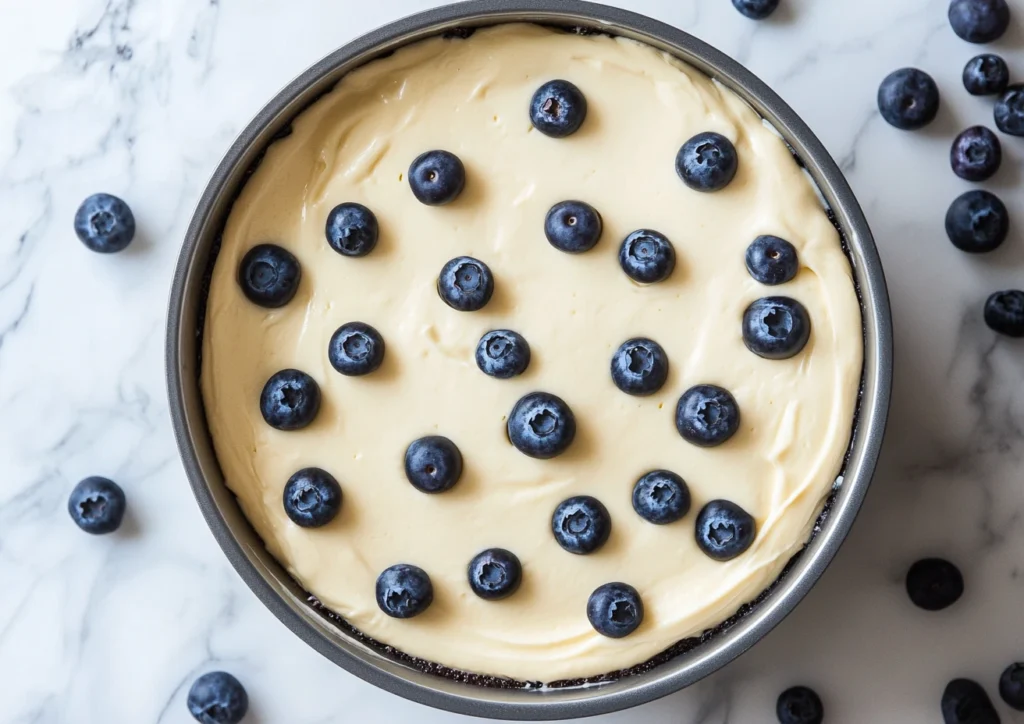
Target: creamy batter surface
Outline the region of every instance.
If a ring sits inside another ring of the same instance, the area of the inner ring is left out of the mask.
[[[413,655],[470,672],[546,681],[600,674],[641,663],[676,641],[717,625],[767,587],[806,540],[841,465],[850,438],[862,365],[862,322],[849,264],[814,190],[780,139],[736,95],[648,46],[603,36],[583,37],[532,26],[508,25],[477,32],[468,39],[430,39],[356,71],[294,122],[294,133],[273,145],[231,211],[213,274],[203,346],[202,391],[219,462],[246,515],[273,554],[305,588],[364,633]],[[573,408],[579,429],[568,452],[551,460],[534,460],[513,449],[505,434],[505,418],[520,397],[538,389],[558,395]],[[812,320],[811,340],[800,354],[783,362],[761,359],[745,348],[740,330],[743,311],[755,298],[781,293],[803,302]],[[683,441],[673,424],[676,402],[686,389],[702,382],[730,389],[742,410],[741,430],[720,448],[701,448]],[[266,310],[247,301],[235,277],[244,252],[264,241],[282,245],[299,259],[303,273],[297,296],[281,309]],[[261,417],[258,397],[268,377],[288,367],[315,377],[324,395],[320,414],[309,428],[288,433],[270,428]],[[724,134],[739,150],[739,172],[727,189],[707,195],[688,189],[675,174],[674,158],[682,143],[703,130]],[[746,553],[723,564],[704,555],[693,538],[697,510],[716,497],[735,501],[757,519],[757,539]],[[338,478],[345,496],[340,515],[322,529],[298,528],[284,513],[281,493],[290,475],[307,466],[319,466]],[[592,556],[572,555],[558,546],[550,530],[551,513],[563,499],[581,493],[599,498],[612,514],[612,537]],[[458,485],[440,496],[420,493],[404,477],[403,454],[410,441],[434,433],[454,440],[466,464]],[[662,344],[671,362],[668,382],[652,397],[630,397],[614,387],[608,367],[614,349],[631,337],[648,337]],[[527,109],[535,89],[555,77],[570,80],[586,95],[590,110],[580,131],[562,140],[533,130]],[[405,175],[413,158],[430,149],[451,150],[466,164],[466,188],[453,204],[435,208],[416,202]],[[688,482],[694,505],[681,521],[657,527],[632,510],[631,491],[639,476],[658,467],[674,471]],[[434,602],[424,614],[406,621],[387,617],[375,603],[375,579],[396,562],[421,566],[433,580]],[[636,228],[657,229],[674,243],[678,263],[669,280],[644,287],[629,280],[616,261],[620,241]],[[461,254],[482,259],[495,275],[495,297],[479,312],[457,312],[440,301],[435,284],[443,264]],[[640,628],[622,640],[602,637],[589,624],[585,609],[592,590],[622,580],[639,590],[647,613]],[[552,204],[578,198],[601,212],[605,230],[595,249],[576,256],[557,251],[544,238],[544,218]],[[327,361],[328,340],[340,325],[354,320],[372,324],[387,342],[383,366],[366,377],[342,377]],[[374,211],[380,223],[380,243],[366,258],[347,258],[330,249],[323,233],[328,212],[341,202],[360,202]],[[491,603],[472,594],[465,569],[474,554],[491,547],[508,548],[523,561],[523,586],[508,599]],[[474,363],[474,349],[485,331],[505,328],[520,332],[532,347],[527,373],[507,381],[485,376]],[[759,285],[745,270],[744,250],[758,234],[779,235],[797,247],[801,268],[794,280],[776,288]]]

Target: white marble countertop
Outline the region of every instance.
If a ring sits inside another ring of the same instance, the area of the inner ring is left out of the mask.
[[[218,159],[246,122],[283,84],[319,57],[368,29],[437,3],[432,0],[32,0],[0,1],[0,395],[0,722],[190,722],[184,695],[198,672],[223,667],[244,680],[253,703],[247,722],[457,722],[463,718],[414,705],[363,683],[308,649],[267,611],[231,569],[201,517],[182,472],[170,430],[163,369],[164,316],[171,272],[191,210]],[[945,19],[946,0],[786,0],[774,19],[758,24],[740,17],[726,0],[618,0],[620,4],[686,29],[744,62],[800,112],[846,170],[872,224],[889,278],[897,344],[896,387],[883,461],[861,517],[837,560],[796,612],[747,655],[698,685],[638,710],[594,720],[608,723],[717,724],[773,721],[777,692],[797,682],[813,686],[824,698],[829,724],[938,722],[941,689],[955,675],[977,678],[995,699],[1000,670],[1024,656],[1024,524],[1024,346],[989,333],[981,321],[981,306],[991,290],[1024,285],[1024,247],[1018,220],[1005,247],[981,259],[952,248],[942,231],[945,208],[967,185],[949,171],[948,148],[957,130],[977,122],[992,125],[990,100],[969,97],[958,81],[964,62],[981,49],[956,39]],[[922,133],[897,132],[880,119],[873,99],[882,76],[907,64],[933,73],[944,95],[940,118]],[[99,190],[120,194],[133,207],[141,232],[128,252],[113,256],[92,255],[73,237],[72,216],[82,198]],[[126,489],[130,510],[127,525],[113,537],[84,536],[68,519],[65,500],[76,481],[90,474],[109,475]],[[903,592],[903,574],[913,559],[945,555],[962,566],[968,591],[957,605],[936,615],[914,609]],[[1022,219],[1024,140],[1004,137],[1005,167],[990,185]],[[1024,0],[1010,0],[1016,14],[1012,31],[992,48],[1007,57],[1014,77],[1024,78]],[[1004,721],[1024,721],[998,702]]]

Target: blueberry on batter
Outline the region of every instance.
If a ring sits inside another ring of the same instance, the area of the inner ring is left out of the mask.
[[[468,567],[468,579],[471,588],[476,595],[486,600],[500,600],[512,595],[520,586],[522,575],[522,567],[518,558],[508,550],[496,548],[483,551],[473,558]]]
[[[550,137],[561,138],[571,135],[579,129],[587,116],[587,102],[585,97],[576,85],[564,80],[553,80],[541,86],[533,96],[530,106],[530,118],[533,125],[538,131]]]
[[[675,522],[685,516],[690,509],[691,497],[687,484],[678,474],[665,470],[654,470],[642,476],[634,486],[632,497],[633,508],[644,520],[659,525]]]
[[[638,628],[644,617],[644,607],[641,597],[635,588],[625,583],[615,582],[602,585],[591,594],[587,606],[587,615],[591,624],[598,633],[611,638],[621,638],[630,634]]]
[[[738,429],[740,421],[740,412],[735,398],[726,390],[718,386],[703,384],[692,387],[681,396],[676,408],[676,426],[679,433],[684,439],[693,444],[704,447],[713,447],[722,444],[732,437]]]
[[[734,144],[727,138],[715,132],[706,132],[697,135],[683,144],[676,157],[676,171],[683,182],[691,189],[702,192],[714,192],[725,188],[734,178],[738,168],[738,156]]]
[[[245,296],[253,303],[266,308],[278,308],[287,304],[294,296],[299,286],[301,271],[299,263],[295,256],[286,250],[273,244],[262,244],[250,249],[244,256],[238,268],[238,282]]]
[[[554,512],[551,523],[552,531],[557,542],[565,550],[575,554],[583,555],[592,553],[604,545],[610,535],[611,527],[611,518],[607,509],[598,499],[588,496],[575,496],[560,503]]]
[[[369,254],[377,244],[379,233],[378,221],[371,210],[359,203],[344,203],[337,206],[329,213],[326,224],[326,237],[329,244],[336,252],[345,256],[360,257]]]
[[[696,542],[704,553],[713,559],[720,561],[730,560],[745,552],[754,541],[756,530],[755,522],[751,515],[734,503],[724,500],[713,500],[704,506],[698,515],[696,526]]]
[[[481,339],[476,349],[475,358],[477,365],[481,371],[490,376],[500,379],[508,379],[522,374],[530,364],[531,354],[529,345],[523,336],[511,330],[493,330],[485,334]]]
[[[751,352],[766,359],[779,360],[791,358],[803,350],[810,336],[811,324],[809,315],[801,303],[788,297],[777,296],[759,299],[750,304],[745,311],[743,319],[743,335],[744,343]]]
[[[507,425],[507,432],[510,442],[521,452],[533,458],[548,459],[563,453],[574,440],[576,432],[576,422],[573,412],[565,402],[557,396],[541,392],[525,395],[517,402],[508,418]]]
[[[320,389],[315,380],[306,373],[293,369],[287,369],[276,373],[270,378],[263,388],[260,399],[260,410],[267,424],[279,430],[297,430],[305,427],[313,421],[319,411],[321,399]]]
[[[661,389],[667,379],[668,371],[668,358],[663,348],[653,340],[642,338],[635,338],[626,341],[618,348],[611,360],[611,376],[614,383],[620,390],[628,394],[640,396],[650,395]]]
[[[447,491],[457,483],[462,473],[463,459],[457,446],[450,440],[442,436],[428,436],[414,441],[408,446],[405,454],[404,467],[407,478],[412,485],[422,492],[434,494]]]
[[[445,205],[455,200],[463,191],[466,180],[465,167],[459,158],[450,152],[439,150],[433,150],[420,155],[412,162],[408,174],[409,183],[415,197],[423,204],[433,206]]]
[[[669,277],[674,269],[676,261],[674,249],[670,241],[662,234],[654,230],[642,229],[633,232],[626,237],[619,249],[619,263],[624,272],[636,282],[646,284],[660,282]]]
[[[385,343],[379,332],[371,326],[361,322],[351,322],[343,325],[333,334],[328,346],[328,358],[333,368],[340,373],[347,376],[359,376],[368,374],[378,369],[383,361],[385,350]]]
[[[468,256],[463,256],[451,260],[443,267],[438,279],[437,287],[439,295],[447,305],[459,311],[477,311],[485,306],[490,300],[494,290],[494,281],[489,267],[483,262]]]
[[[777,285],[785,283],[793,279],[796,275],[799,268],[799,263],[796,249],[791,243],[778,237],[769,235],[764,235],[756,238],[747,249],[745,257],[746,267],[751,277],[763,285]]]
[[[416,565],[398,564],[388,568],[379,575],[376,584],[376,600],[381,610],[392,618],[407,619],[423,613],[433,601],[433,590],[431,581],[427,573]]]
[[[569,253],[581,253],[592,249],[597,243],[602,233],[602,218],[595,208],[583,202],[570,200],[558,203],[549,210],[545,220],[545,235],[550,244],[561,251]]]
[[[283,503],[286,514],[293,522],[302,527],[315,528],[324,526],[336,517],[340,510],[342,502],[342,491],[336,479],[330,474],[320,468],[310,467],[300,470],[292,475],[285,486],[283,494]]]

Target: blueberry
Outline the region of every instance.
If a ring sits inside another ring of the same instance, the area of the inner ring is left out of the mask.
[[[822,724],[824,715],[823,703],[815,691],[805,686],[796,686],[783,691],[778,697],[776,711],[780,724]]]
[[[124,492],[116,483],[103,477],[93,476],[84,479],[77,484],[70,494],[68,502],[68,511],[72,519],[83,531],[93,534],[108,534],[118,529],[122,522],[126,506],[126,500]]]
[[[332,521],[339,513],[342,503],[342,490],[334,477],[320,468],[311,467],[300,470],[290,477],[283,491],[283,503],[286,514],[293,522],[302,527],[309,528],[321,527]]]
[[[714,560],[725,561],[735,558],[745,552],[754,541],[756,533],[756,525],[752,516],[736,504],[726,500],[713,500],[704,506],[698,515],[696,525],[696,541],[701,550]]]
[[[581,253],[592,249],[597,243],[602,233],[602,218],[595,208],[583,202],[570,200],[558,203],[549,210],[545,220],[545,235],[550,244],[561,251],[569,253]]]
[[[476,349],[475,358],[477,365],[481,371],[490,376],[500,379],[506,379],[520,375],[527,369],[531,358],[530,346],[524,338],[512,330],[495,330],[486,333],[481,339]]]
[[[982,126],[974,126],[963,131],[954,140],[950,155],[951,166],[955,174],[965,180],[978,182],[988,179],[998,171],[1002,158],[1001,145],[996,135],[990,130]]]
[[[624,239],[619,251],[619,263],[624,272],[633,280],[640,283],[656,283],[668,278],[674,269],[676,260],[673,246],[667,238],[657,231],[643,229],[632,232]]]
[[[994,109],[994,118],[997,128],[1004,133],[1015,136],[1024,136],[1024,84],[1016,84],[1007,88],[997,100]]]
[[[194,682],[188,693],[187,704],[190,713],[200,724],[238,724],[246,715],[248,708],[248,695],[239,680],[227,672],[215,671],[204,674]]]
[[[762,284],[771,286],[783,284],[793,279],[797,274],[799,267],[797,251],[791,243],[775,236],[765,235],[756,238],[748,247],[745,258],[747,269],[751,277]]]
[[[778,296],[758,299],[749,305],[745,311],[743,321],[743,335],[744,343],[750,351],[765,359],[779,360],[791,358],[803,350],[810,336],[811,324],[809,315],[801,303],[788,297]]]
[[[976,96],[995,95],[1003,93],[1009,85],[1009,70],[1005,61],[1000,56],[993,54],[982,54],[971,59],[965,66],[962,76],[963,84],[969,93]]]
[[[986,302],[984,310],[984,318],[988,327],[994,331],[1008,336],[1017,338],[1024,337],[1024,292],[1017,290],[1007,290],[992,294]]]
[[[986,43],[994,41],[1003,35],[1009,26],[1010,10],[1005,0],[952,0],[948,12],[949,21],[955,33],[962,39],[972,43]]]
[[[779,0],[732,0],[734,7],[742,14],[748,18],[756,20],[766,19],[778,8]]]
[[[351,257],[361,257],[370,253],[378,243],[379,229],[377,218],[371,210],[359,203],[341,203],[328,214],[325,233],[328,243],[337,253]]]
[[[938,88],[933,79],[926,73],[914,68],[903,68],[888,75],[881,84],[877,96],[877,103],[882,116],[888,123],[897,128],[905,130],[913,130],[922,128],[934,120],[938,112],[940,101]]]
[[[378,331],[371,326],[360,322],[351,322],[343,325],[332,335],[328,348],[328,359],[336,371],[347,376],[359,376],[368,374],[378,369],[382,363],[385,352],[385,343]]]
[[[962,596],[964,589],[964,580],[958,568],[947,560],[935,558],[926,558],[916,562],[908,569],[905,582],[906,590],[911,601],[920,608],[930,611],[938,611],[946,608],[954,603]]]
[[[464,189],[466,178],[465,168],[460,159],[452,153],[441,150],[434,150],[422,154],[413,161],[408,172],[409,182],[414,195],[423,204],[433,206],[445,205],[455,200]]]
[[[315,380],[306,373],[291,368],[275,373],[268,381],[261,392],[260,403],[261,412],[268,425],[280,430],[295,430],[303,428],[310,424],[316,416],[320,408],[321,396],[319,387]]]
[[[301,276],[301,269],[297,258],[286,250],[273,244],[262,244],[254,247],[245,254],[239,266],[237,279],[243,293],[253,303],[266,308],[279,308],[291,301],[297,291]]]
[[[678,474],[665,470],[654,470],[641,477],[634,486],[632,497],[632,505],[637,514],[647,521],[659,525],[675,522],[685,516],[690,509],[691,499],[687,484]]]
[[[977,682],[966,679],[954,679],[947,684],[941,698],[941,711],[945,724],[999,724],[1001,720],[986,692]]]
[[[650,395],[661,389],[667,379],[668,371],[668,358],[663,348],[657,343],[649,339],[635,338],[626,341],[618,348],[611,360],[611,376],[614,383],[620,390],[628,394],[640,396]]]
[[[571,445],[576,433],[576,421],[572,411],[564,401],[555,395],[542,392],[535,392],[522,397],[515,405],[508,418],[507,427],[507,434],[512,445],[521,452],[533,458],[544,459],[552,458],[562,453]]]
[[[388,568],[379,575],[376,584],[376,600],[381,610],[386,614],[394,618],[407,619],[422,613],[429,607],[433,600],[433,590],[431,581],[427,573],[419,567],[406,564],[398,564]]]
[[[693,444],[704,447],[713,447],[723,443],[733,436],[738,429],[740,421],[740,412],[735,399],[727,390],[717,386],[704,384],[692,387],[681,396],[676,408],[676,426],[679,433],[684,439]]]
[[[1007,209],[1001,200],[992,193],[982,190],[973,190],[965,193],[953,201],[946,215],[945,226],[949,239],[958,249],[970,253],[983,253],[993,251],[1003,243],[1009,230],[1009,217]]]
[[[551,523],[552,531],[557,542],[565,550],[578,555],[590,554],[599,549],[608,539],[611,529],[611,518],[607,509],[598,499],[588,496],[574,496],[559,504],[554,512]]]
[[[450,439],[440,436],[428,436],[413,441],[408,447],[405,454],[404,465],[406,477],[413,486],[424,493],[439,493],[449,490],[457,483],[462,473],[463,459],[457,446]]]
[[[576,132],[585,120],[587,113],[587,100],[577,86],[565,80],[553,80],[543,85],[535,92],[530,105],[530,118],[534,127],[542,133],[552,138],[563,138]]]
[[[1017,662],[1010,665],[1002,672],[999,682],[999,693],[1004,702],[1013,709],[1019,711],[1024,711],[1024,663]]]
[[[470,586],[474,593],[485,600],[500,600],[512,595],[520,586],[522,575],[522,568],[519,559],[510,551],[499,548],[484,550],[473,558],[468,567],[468,577]]]
[[[702,192],[715,192],[724,188],[734,179],[738,166],[738,156],[734,144],[727,138],[715,132],[706,132],[697,135],[683,144],[676,157],[676,170],[678,175],[689,188]]]
[[[463,256],[451,260],[443,267],[438,279],[437,287],[439,295],[447,305],[459,311],[476,311],[484,307],[490,300],[494,289],[494,281],[489,267],[484,263],[471,257]]]
[[[82,243],[92,251],[102,253],[112,253],[119,252],[126,248],[134,238],[136,227],[134,216],[128,205],[118,197],[100,192],[85,199],[77,210],[74,221],[75,232]]]
[[[625,583],[615,582],[601,585],[590,596],[587,606],[587,616],[592,626],[598,633],[611,638],[622,638],[634,632],[642,623],[644,616],[644,608],[642,600],[636,589]]]

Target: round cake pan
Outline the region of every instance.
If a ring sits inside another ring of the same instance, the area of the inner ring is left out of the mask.
[[[166,364],[173,425],[184,466],[204,516],[231,563],[264,604],[295,633],[317,651],[364,680],[409,699],[462,714],[505,719],[552,720],[600,714],[635,706],[686,687],[724,666],[762,638],[794,608],[822,574],[850,530],[870,484],[881,445],[888,410],[892,370],[891,315],[882,267],[866,219],[839,168],[812,132],[776,94],[741,65],[701,41],[673,27],[627,11],[575,0],[475,0],[428,11],[390,24],[349,43],[301,74],[264,107],[230,148],[201,197],[185,238],[172,286],[167,332]],[[465,683],[423,671],[368,646],[312,609],[305,593],[268,552],[243,515],[232,493],[227,489],[211,443],[198,384],[199,362],[208,278],[225,220],[240,190],[270,144],[287,133],[293,119],[353,69],[403,46],[429,36],[507,22],[530,22],[622,36],[647,43],[694,66],[736,92],[781,134],[817,185],[843,237],[861,298],[865,350],[861,400],[844,471],[807,547],[770,591],[694,648],[645,671],[597,684],[573,687],[495,688]]]

